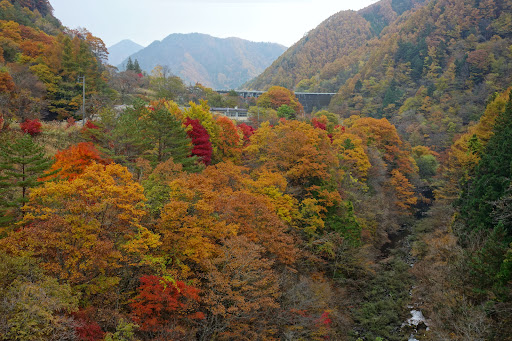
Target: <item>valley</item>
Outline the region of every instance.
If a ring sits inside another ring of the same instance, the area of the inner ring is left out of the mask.
[[[66,28],[54,14],[51,0],[0,0],[0,340],[154,341],[181,340],[334,340],[363,341],[512,340],[512,47],[512,0],[380,0],[363,9],[336,12],[290,47],[196,33],[174,33],[145,47],[126,39],[108,49],[102,39],[84,28]]]

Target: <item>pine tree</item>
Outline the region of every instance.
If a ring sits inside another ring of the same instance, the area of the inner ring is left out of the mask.
[[[182,125],[181,121],[176,118],[168,109],[163,106],[158,105],[152,108],[143,116],[142,123],[142,136],[148,148],[152,148],[153,152],[147,157],[152,161],[156,163],[164,162],[172,157],[175,163],[181,163],[186,171],[195,171],[199,169],[197,162],[198,158],[194,156],[191,157],[192,151],[192,143]]]
[[[494,133],[486,146],[481,159],[475,171],[475,175],[462,195],[459,202],[461,209],[461,215],[466,221],[470,230],[487,230],[492,229],[494,225],[492,219],[493,203],[499,200],[505,193],[511,182],[512,172],[512,91],[506,109],[497,119],[493,131]],[[512,236],[512,231],[508,230],[507,233]]]
[[[126,65],[126,70],[129,71],[131,70],[132,72],[134,69],[134,64],[131,58],[132,57],[129,57]]]
[[[28,200],[28,190],[41,184],[38,178],[52,165],[52,160],[46,157],[43,148],[35,142],[30,135],[26,134],[21,137],[17,138],[12,142],[4,142],[0,147],[0,211],[2,215],[0,218],[0,225],[5,225],[13,221],[20,213],[20,209]]]
[[[141,68],[137,59],[135,59],[133,66],[133,71],[137,73],[137,74],[141,74],[142,72]]]

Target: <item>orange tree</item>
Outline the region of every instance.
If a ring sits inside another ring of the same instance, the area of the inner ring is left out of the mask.
[[[304,113],[304,108],[297,98],[293,92],[283,87],[277,86],[272,86],[268,91],[264,93],[259,97],[257,102],[258,106],[267,108],[271,108],[277,110],[285,105],[292,109],[296,115]]]
[[[50,275],[62,281],[66,281],[84,292],[84,299],[101,293],[105,300],[116,292],[112,288],[118,286],[125,276],[133,276],[120,269],[131,265],[135,269],[149,264],[148,257],[152,249],[160,245],[159,237],[140,224],[145,214],[144,205],[145,199],[142,186],[132,180],[132,176],[125,167],[115,164],[105,166],[94,163],[73,181],[48,182],[42,187],[33,190],[25,209],[26,214],[21,228],[2,241],[2,248],[14,254],[29,254],[40,259],[42,268]]]
[[[193,327],[193,321],[204,319],[204,314],[196,311],[199,300],[199,290],[180,281],[174,281],[167,278],[151,275],[145,275],[140,278],[140,284],[137,290],[137,295],[130,301],[130,305],[134,322],[140,326],[140,330],[148,333],[148,336],[156,334],[162,339],[187,339],[192,338],[195,331]]]
[[[101,157],[99,152],[92,142],[82,142],[65,149],[57,152],[55,156],[55,161],[52,166],[47,172],[48,175],[43,179],[48,180],[57,178],[63,180],[66,179],[70,181],[75,179],[83,173],[87,167],[94,163],[104,164],[108,164],[108,161]]]
[[[293,120],[289,121],[283,120],[277,126],[271,127],[268,123],[264,123],[251,138],[251,144],[245,149],[246,163],[251,167],[258,169],[264,168],[274,172],[280,173],[286,178],[288,185],[287,191],[295,197],[300,203],[301,216],[303,220],[301,224],[308,233],[315,233],[325,227],[323,219],[329,207],[335,206],[341,199],[337,186],[339,160],[336,156],[332,147],[327,132],[321,129],[317,129],[306,123]]]
[[[190,270],[201,266],[205,260],[218,256],[223,240],[238,234],[246,235],[250,240],[262,246],[281,263],[290,264],[295,260],[296,251],[293,246],[293,238],[286,233],[286,221],[293,210],[291,206],[291,198],[283,196],[276,187],[269,185],[257,185],[258,181],[248,180],[247,170],[231,163],[222,163],[215,166],[210,166],[200,174],[187,174],[170,183],[170,202],[164,206],[157,228],[162,236],[162,253],[171,259],[177,270],[185,276],[191,275]]]
[[[265,249],[251,242],[243,236],[237,236],[226,240],[219,255],[207,263],[206,281],[204,302],[209,309],[209,313],[203,323],[203,338],[208,339],[229,340],[252,340],[257,339],[274,340],[277,328],[277,321],[273,317],[277,313],[279,306],[280,290],[276,271],[272,269],[273,263],[264,257]]]
[[[383,155],[384,160],[387,164],[389,170],[398,169],[404,174],[411,175],[416,171],[416,165],[410,154],[409,146],[402,141],[395,127],[387,119],[359,118],[351,125],[348,131],[355,134],[359,135],[367,145],[374,145]]]

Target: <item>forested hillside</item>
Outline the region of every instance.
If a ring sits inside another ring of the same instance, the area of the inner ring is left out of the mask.
[[[346,117],[357,115],[388,118],[396,125],[402,135],[413,145],[424,144],[439,150],[448,147],[454,135],[462,131],[463,126],[478,119],[485,107],[486,101],[492,93],[506,89],[511,81],[510,46],[512,42],[509,26],[512,2],[506,1],[449,1],[439,0],[414,5],[409,1],[381,1],[359,12],[340,12],[327,20],[297,43],[260,76],[248,84],[249,88],[265,89],[272,85],[280,85],[300,91],[340,93],[331,102],[330,110]]]
[[[109,96],[106,86],[105,69],[101,63],[107,59],[107,51],[102,41],[85,30],[68,30],[52,14],[52,8],[48,1],[35,1],[1,0],[0,5],[0,89],[4,90],[0,95],[0,113],[6,120],[16,116],[21,119],[38,117],[63,118],[71,116],[81,105],[81,87],[78,81],[78,76],[85,76],[87,95],[93,98],[92,106],[100,106]]]
[[[150,76],[141,72],[137,60],[121,73],[106,65],[103,42],[84,30],[70,30],[60,25],[47,1],[1,1],[0,6],[0,340],[150,341],[187,340],[339,340],[362,341],[512,340],[512,185],[512,90],[508,28],[512,12],[507,2],[448,0],[426,2],[382,1],[358,12],[342,12],[329,19],[282,58],[291,62],[274,73],[302,89],[319,90],[345,77],[329,109],[307,115],[293,91],[273,85],[256,100],[239,99],[235,91],[223,96],[200,84],[188,87],[165,66],[157,65]],[[244,124],[210,111],[212,106],[250,106]],[[82,93],[78,77],[86,76],[86,119],[77,124]]]
[[[403,13],[424,1],[404,0],[383,0],[359,11],[342,11],[330,17],[314,29],[309,32],[298,42],[290,48],[257,78],[247,83],[248,88],[264,90],[271,85],[282,86],[299,91],[324,92],[336,92],[346,80],[358,72],[361,62],[366,60],[365,56],[361,55],[361,51],[368,47],[370,41],[374,42],[373,47],[383,29],[393,22]]]

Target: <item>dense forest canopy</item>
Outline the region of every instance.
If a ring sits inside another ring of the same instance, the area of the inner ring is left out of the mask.
[[[81,341],[192,340],[510,340],[512,313],[512,191],[512,83],[509,78],[511,5],[506,1],[437,0],[433,1],[384,0],[358,12],[341,12],[322,23],[251,84],[267,89],[258,99],[242,99],[234,92],[222,95],[200,84],[188,86],[165,66],[158,65],[149,74],[140,69],[139,60],[132,60],[128,69],[120,71],[106,63],[107,52],[102,41],[84,29],[67,29],[54,17],[48,1],[0,1],[0,340],[77,340]],[[306,115],[294,91],[338,91],[330,106]],[[248,108],[249,117],[243,123],[211,111],[216,106]]]
[[[454,135],[463,131],[465,125],[478,120],[485,107],[488,97],[495,92],[504,91],[511,83],[510,46],[512,42],[509,28],[511,3],[507,1],[441,1],[380,1],[373,5],[357,12],[347,11],[336,14],[317,27],[292,47],[261,75],[247,84],[248,88],[265,90],[274,85],[284,86],[297,91],[324,92],[338,92],[329,109],[346,117],[357,115],[388,118],[396,125],[402,135],[413,145],[427,145],[439,151],[449,146]]]

